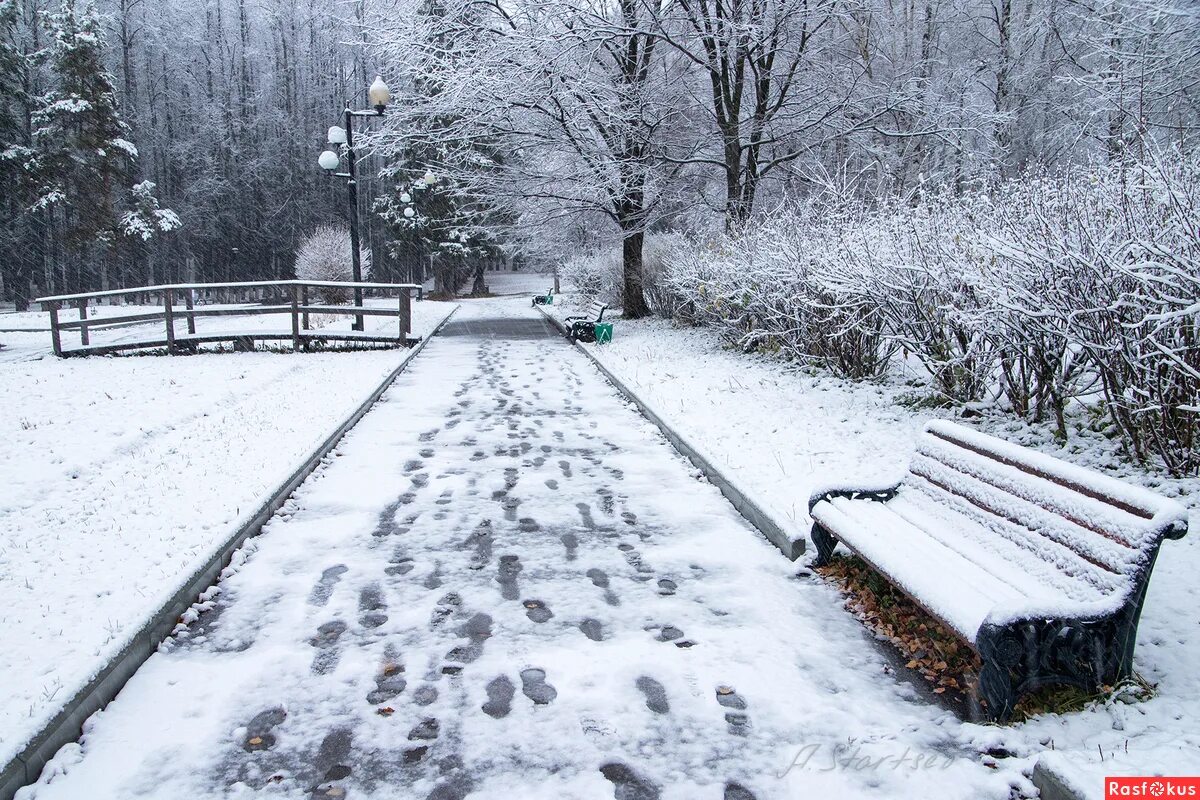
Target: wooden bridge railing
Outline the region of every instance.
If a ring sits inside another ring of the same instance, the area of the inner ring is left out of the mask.
[[[320,281],[282,280],[267,281],[157,285],[44,297],[35,300],[50,314],[52,345],[56,356],[95,354],[150,347],[165,347],[170,354],[193,348],[197,343],[248,339],[290,340],[297,351],[313,340],[327,340],[406,343],[411,330],[411,304],[414,291],[418,301],[423,300],[423,289],[420,285]],[[196,318],[284,314],[291,316],[290,334],[249,330],[204,334],[197,334]],[[165,338],[126,341],[101,345],[91,345],[91,330],[152,323],[157,321],[164,322]],[[134,297],[161,298],[161,310],[139,310],[132,313],[88,318],[89,302],[99,298]],[[322,290],[357,289],[367,294],[388,294],[398,301],[395,309],[378,306],[339,305],[309,301]],[[350,332],[312,331],[309,324],[311,313],[355,317],[357,330]],[[367,316],[395,317],[399,323],[396,337],[366,331],[362,319]],[[80,332],[80,347],[67,349],[63,347],[62,332],[76,329]],[[242,305],[197,305],[197,298],[213,299],[241,297]],[[78,312],[78,320],[61,320],[59,312],[73,306]],[[179,317],[186,323],[186,335],[175,330]],[[259,305],[250,299],[257,293]]]

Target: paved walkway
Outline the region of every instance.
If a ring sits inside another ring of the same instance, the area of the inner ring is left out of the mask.
[[[144,666],[113,704],[90,722],[81,745],[65,747],[29,798],[371,797],[376,798],[632,798],[1008,797],[1008,780],[983,767],[951,714],[912,699],[828,587],[804,576],[754,531],[522,299],[468,303],[252,546],[204,614]],[[837,754],[910,759],[909,763],[839,764]]]

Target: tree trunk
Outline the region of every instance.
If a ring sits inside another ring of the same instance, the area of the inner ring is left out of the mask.
[[[644,232],[640,230],[626,230],[623,241],[623,319],[635,319],[650,316],[651,312],[645,298],[644,291],[643,256]]]
[[[485,274],[485,262],[481,257],[477,262],[475,270],[471,294],[474,296],[482,296],[486,293]]]

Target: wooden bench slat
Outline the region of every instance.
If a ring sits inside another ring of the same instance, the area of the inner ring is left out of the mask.
[[[1145,517],[1130,514],[1122,509],[1086,495],[1079,495],[1078,500],[1068,503],[1051,499],[1047,493],[1036,489],[1033,481],[1041,481],[1040,476],[1030,476],[1019,468],[997,462],[982,465],[976,460],[960,458],[946,449],[959,447],[953,443],[939,443],[935,448],[926,443],[918,448],[918,455],[926,457],[962,475],[989,485],[998,491],[1038,507],[1048,516],[1064,518],[1097,537],[1128,550],[1138,548],[1146,532],[1154,528]],[[1018,470],[1016,475],[1003,475],[1003,468]]]
[[[843,511],[853,517],[855,509],[869,514],[873,524],[878,525],[891,521],[893,525],[917,533],[904,539],[904,547],[910,547],[914,538],[927,539],[1000,582],[1009,585],[1017,597],[1040,597],[1049,592],[1062,593],[1077,601],[1093,601],[1126,593],[1128,580],[1124,574],[1096,570],[1089,564],[1068,551],[1069,557],[1057,563],[1039,560],[1020,536],[1005,536],[991,524],[998,520],[979,510],[974,516],[958,506],[941,504],[940,490],[930,486],[928,493],[920,485],[906,485],[891,502],[873,504],[838,501]],[[845,543],[853,550],[857,538],[853,533]]]
[[[918,453],[910,468],[910,473],[934,484],[947,494],[953,495],[998,518],[1006,520],[1021,529],[1031,548],[1036,549],[1040,543],[1063,549],[1114,574],[1128,573],[1140,558],[1140,548],[1110,534],[1096,532],[1067,516],[1056,516],[1040,505],[1015,492],[1009,492],[979,476],[958,470],[943,462],[927,461]],[[999,498],[990,498],[973,483],[998,491],[1008,500],[1004,503],[998,502]]]
[[[928,475],[916,473],[925,481],[942,492],[950,494],[968,504],[982,514],[988,515],[997,522],[1006,523],[994,527],[988,526],[997,536],[1001,536],[1030,555],[1031,560],[1049,561],[1069,578],[1092,581],[1093,574],[1061,559],[1045,559],[1045,551],[1039,549],[1032,540],[1033,536],[1045,536],[1044,532],[1035,531],[1019,518],[966,493],[957,491],[948,484]],[[1091,566],[1111,576],[1124,576],[1128,570],[1119,569],[1072,548],[1055,539],[1050,540],[1055,544],[1062,545],[1062,549]],[[1006,530],[1017,535],[1006,535]],[[931,499],[936,496],[930,493]]]
[[[1136,505],[1125,500],[1084,485],[1063,476],[1053,474],[1026,461],[1014,459],[1006,455],[981,447],[977,444],[951,435],[943,428],[930,427],[928,434],[964,448],[984,457],[1018,469],[1090,498],[1118,508],[1133,515],[1150,521],[1155,515],[1155,510]]]

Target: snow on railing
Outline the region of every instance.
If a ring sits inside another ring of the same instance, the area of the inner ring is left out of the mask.
[[[411,331],[411,298],[415,290],[418,302],[423,299],[423,287],[415,284],[290,280],[237,282],[166,284],[41,297],[36,300],[50,315],[53,350],[57,356],[107,353],[149,347],[165,347],[170,355],[202,342],[247,339],[291,339],[294,349],[300,349],[315,339],[336,339],[344,341],[406,341]],[[291,335],[249,330],[206,335],[197,335],[196,317],[249,316],[287,313],[291,318]],[[89,300],[136,295],[162,297],[162,309],[153,311],[139,310],[133,313],[88,318]],[[160,322],[164,323],[165,339],[140,339],[113,344],[93,346],[90,340],[90,330]],[[354,316],[355,322],[352,333],[310,333],[310,314]],[[364,316],[397,317],[399,331],[395,337],[365,332]],[[386,293],[397,297],[396,309],[360,305],[363,292]],[[74,329],[80,331],[80,348],[63,349],[62,331]],[[339,304],[329,298],[350,291],[355,295],[355,304]],[[78,310],[78,320],[62,320],[58,314],[63,308],[72,306]],[[225,299],[224,303],[196,306],[199,297]],[[178,316],[186,322],[187,334],[179,334],[174,330]],[[248,296],[258,289],[257,306]],[[317,303],[310,303],[310,294],[318,294]],[[175,309],[182,299],[183,309]]]

